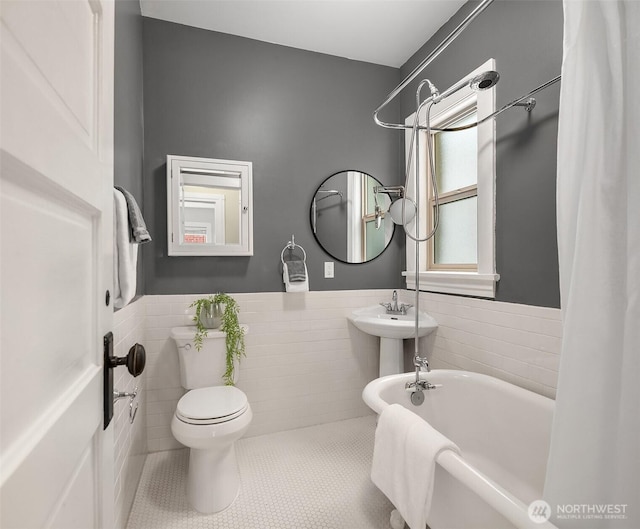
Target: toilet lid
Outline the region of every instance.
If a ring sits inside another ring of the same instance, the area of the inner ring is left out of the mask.
[[[183,419],[198,421],[209,421],[213,419],[230,419],[241,414],[247,407],[248,403],[246,395],[240,390],[232,386],[217,386],[191,390],[180,399],[177,406],[177,414]]]

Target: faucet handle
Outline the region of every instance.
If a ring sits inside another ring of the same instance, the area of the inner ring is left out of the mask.
[[[390,302],[384,303],[386,302],[380,302],[379,304],[384,307],[387,311],[391,311],[392,310],[392,306]]]
[[[411,304],[400,303],[400,310],[403,315],[406,315],[407,310],[414,306]]]

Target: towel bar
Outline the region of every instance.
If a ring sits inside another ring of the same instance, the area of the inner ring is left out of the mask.
[[[295,243],[295,237],[293,234],[292,237],[290,241],[288,241],[287,245],[282,249],[281,254],[281,261],[284,266],[285,262],[284,257],[284,252],[287,250],[291,250],[291,251],[295,250],[296,246],[298,248],[302,251],[303,255],[303,261],[306,265],[306,252],[303,247]]]

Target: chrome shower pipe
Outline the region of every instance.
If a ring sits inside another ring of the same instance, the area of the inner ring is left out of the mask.
[[[531,96],[562,80],[560,74],[527,93],[513,100],[494,112],[476,122],[456,127],[447,127],[443,128],[431,126],[427,129],[433,132],[454,132],[467,130],[476,127],[497,116],[509,109],[515,106],[524,107],[526,111],[530,112],[535,107],[536,101]],[[398,124],[388,128],[411,130],[427,130],[426,125],[404,125]],[[437,103],[443,98],[439,96],[437,100],[433,97],[429,97],[420,104],[416,113],[418,116],[420,111],[426,103],[432,102]],[[451,95],[452,90],[458,86],[456,85],[447,90],[443,95]],[[467,85],[469,80],[468,79],[462,84]],[[377,123],[386,128],[386,124]],[[428,79],[424,81],[430,83]]]
[[[471,22],[491,4],[494,0],[483,0],[421,63],[393,90],[391,91],[380,106],[374,111],[373,116],[376,123],[382,127],[394,129],[401,129],[412,128],[402,124],[396,124],[383,122],[378,118],[378,113],[387,105],[419,75],[423,69],[427,67],[434,60],[448,47]]]
[[[431,102],[435,105],[463,88],[468,87],[477,92],[493,87],[498,82],[500,77],[497,71],[485,71],[471,78],[466,78],[459,81],[441,93],[437,89],[427,78],[425,81],[430,87],[431,91],[431,96],[420,104],[419,95],[419,89],[417,93],[416,102],[420,109],[426,103]]]
[[[429,127],[429,130],[435,132],[452,132],[461,131],[476,127],[495,117],[514,106],[523,106],[525,110],[530,112],[536,104],[536,100],[531,96],[562,80],[560,74],[535,88],[526,94],[517,98],[506,104],[498,110],[483,118],[474,123],[455,127],[440,128],[436,127]],[[418,125],[416,130],[427,130],[427,127],[423,125]],[[413,129],[413,126],[404,126],[404,128]],[[429,102],[430,98],[423,103]],[[421,109],[423,104],[418,108]]]

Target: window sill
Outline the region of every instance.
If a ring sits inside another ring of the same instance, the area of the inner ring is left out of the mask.
[[[426,272],[424,271],[419,273],[419,290],[424,291],[471,296],[495,299],[495,286],[500,277],[499,274],[484,274],[473,272]],[[407,289],[416,290],[414,271],[405,271],[401,273],[406,279]]]

